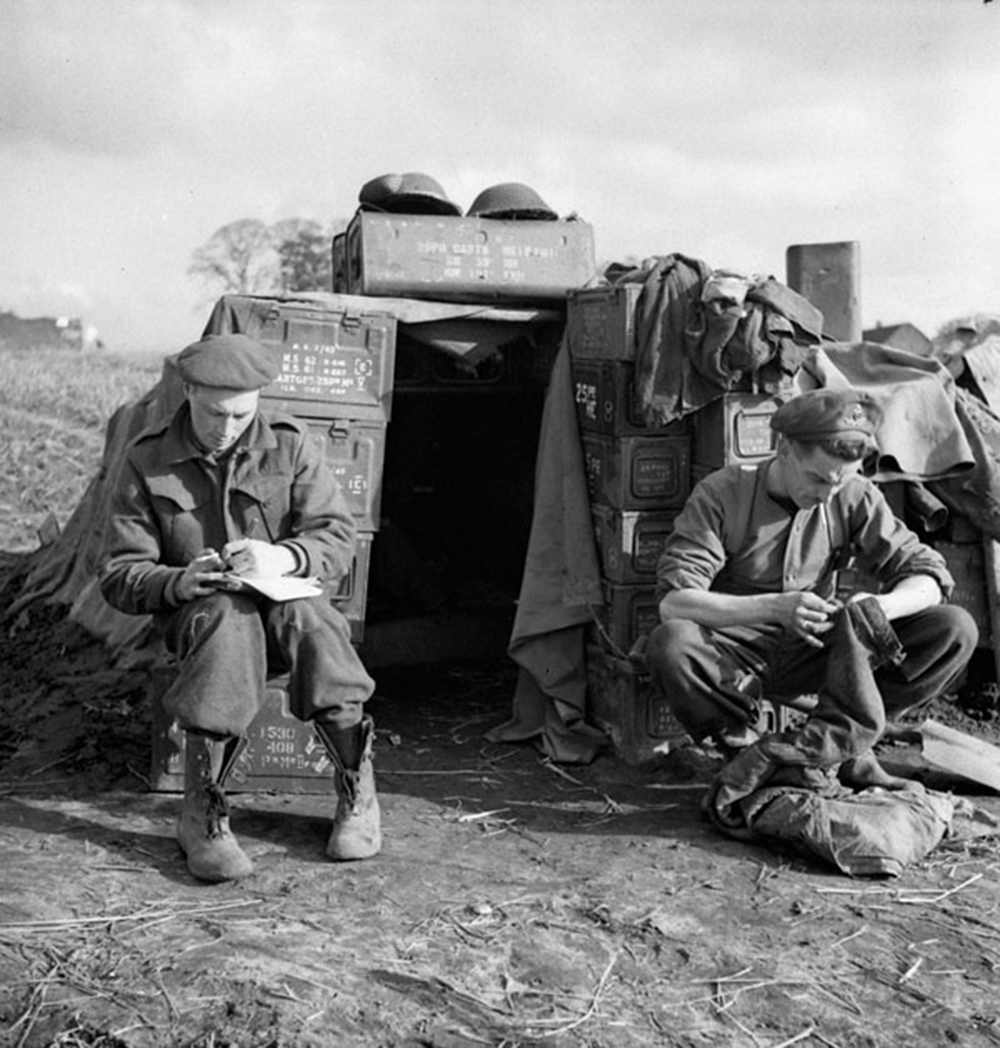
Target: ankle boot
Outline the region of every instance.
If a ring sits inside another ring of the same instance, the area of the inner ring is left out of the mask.
[[[358,727],[338,732],[318,722],[316,729],[334,766],[335,785],[338,801],[326,853],[332,859],[342,861],[368,858],[378,853],[381,847],[380,810],[375,787],[373,764],[374,725],[371,717],[365,716]]]
[[[185,788],[183,809],[177,825],[177,841],[186,855],[188,868],[193,876],[203,881],[216,882],[239,879],[252,873],[251,861],[242,850],[230,829],[228,804],[222,788],[225,778],[245,745],[245,740],[235,738],[223,739],[188,731],[185,735]]]

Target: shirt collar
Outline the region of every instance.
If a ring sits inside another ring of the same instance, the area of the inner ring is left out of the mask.
[[[212,460],[210,456],[196,443],[191,426],[189,405],[185,401],[175,414],[166,432],[164,442],[164,450],[167,463],[171,465],[191,460]],[[233,450],[234,456],[277,447],[277,440],[269,424],[259,408],[247,429],[242,435]]]

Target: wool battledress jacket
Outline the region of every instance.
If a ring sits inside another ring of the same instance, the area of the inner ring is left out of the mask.
[[[232,451],[215,461],[195,443],[186,402],[170,419],[139,434],[128,449],[112,499],[110,527],[102,560],[101,589],[109,603],[127,613],[169,613],[178,605],[173,592],[186,564],[208,548],[220,551],[227,542],[249,537],[285,546],[297,557],[297,574],[335,583],[350,570],[356,546],[356,528],[349,508],[333,473],[323,464],[320,450],[309,438],[306,425],[289,416],[259,412]]]
[[[877,485],[859,475],[848,480],[829,502],[793,512],[766,492],[770,460],[758,465],[730,465],[706,477],[692,493],[674,525],[658,565],[658,600],[671,591],[691,588],[737,594],[812,590],[825,597],[833,596],[837,571],[846,567],[852,556],[888,590],[907,575],[928,575],[937,581],[946,599],[955,585],[941,554],[925,544],[896,518]]]

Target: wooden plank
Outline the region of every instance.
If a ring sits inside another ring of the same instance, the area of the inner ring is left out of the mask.
[[[928,718],[920,727],[923,755],[928,762],[952,773],[985,785],[1000,792],[1000,748],[975,737],[951,728]]]

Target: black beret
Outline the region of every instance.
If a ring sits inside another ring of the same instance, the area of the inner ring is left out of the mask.
[[[186,347],[177,357],[176,365],[183,380],[196,385],[247,391],[260,389],[275,379],[280,372],[280,364],[276,355],[266,346],[243,334],[220,334],[208,336]]]
[[[809,442],[837,439],[873,439],[882,416],[881,407],[870,394],[851,388],[823,388],[808,391],[796,396],[781,406],[771,417],[770,424],[772,429],[792,439]]]

